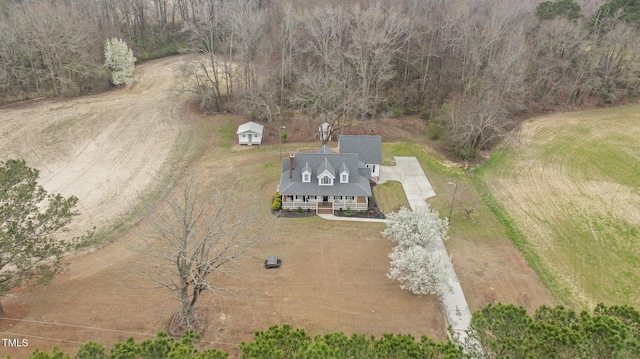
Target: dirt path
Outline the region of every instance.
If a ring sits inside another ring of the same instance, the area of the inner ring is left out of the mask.
[[[114,90],[108,93],[65,100],[48,100],[17,105],[0,109],[0,159],[24,158],[27,164],[40,170],[40,183],[50,192],[60,193],[66,196],[74,195],[79,198],[78,209],[81,215],[73,221],[72,234],[76,234],[96,226],[100,228],[131,209],[139,194],[154,184],[170,156],[176,140],[183,131],[186,112],[183,107],[186,97],[176,91],[180,84],[176,75],[181,62],[177,56],[147,63],[137,67],[134,84],[127,88]]]

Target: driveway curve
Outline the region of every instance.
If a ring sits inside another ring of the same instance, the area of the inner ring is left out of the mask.
[[[395,166],[382,166],[380,172],[380,182],[384,182],[392,180],[401,182],[412,211],[421,206],[427,206],[426,200],[436,195],[419,163],[415,157],[394,157],[396,164]],[[457,340],[462,342],[466,340],[466,332],[469,328],[471,317],[471,312],[452,263],[441,238],[431,244],[432,250],[442,252],[447,259],[448,257],[449,272],[448,285],[450,290],[440,294],[449,324],[455,335]]]

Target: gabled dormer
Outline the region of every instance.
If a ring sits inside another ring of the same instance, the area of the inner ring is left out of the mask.
[[[339,172],[340,174],[340,183],[348,183],[349,181],[349,172],[348,168],[344,162],[341,167]]]
[[[301,172],[302,178],[302,182],[305,183],[310,183],[311,181],[312,170],[307,161],[302,169],[302,174]]]
[[[317,171],[318,175],[317,177],[319,185],[324,186],[332,186],[335,178],[335,171],[333,167],[326,157],[325,157],[323,161],[319,167]]]

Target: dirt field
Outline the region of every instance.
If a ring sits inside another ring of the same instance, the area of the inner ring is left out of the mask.
[[[237,167],[247,173],[254,189],[259,189],[263,198],[271,198],[279,177],[278,145],[246,148],[220,145],[226,143],[218,127],[243,121],[233,116],[190,117],[183,98],[175,90],[180,81],[174,77],[179,57],[145,63],[136,72],[137,85],[131,89],[60,102],[28,103],[1,110],[3,138],[17,145],[2,144],[3,153],[26,157],[28,164],[40,168],[46,189],[79,196],[83,215],[76,225],[77,230],[106,225],[135,205],[137,193],[154,184],[171,158],[172,149],[188,129],[193,128],[208,143],[189,168],[208,180],[223,168]],[[237,344],[243,340],[251,340],[255,331],[267,329],[270,325],[288,323],[314,334],[338,331],[380,336],[384,333],[410,333],[417,337],[425,334],[436,340],[446,339],[446,324],[439,300],[434,297],[416,297],[386,278],[391,243],[380,236],[381,224],[324,221],[319,218],[277,220],[273,238],[249,254],[258,258],[277,254],[283,261],[282,269],[266,271],[260,259],[247,259],[236,279],[220,278],[225,287],[244,290],[243,294],[222,299],[207,293],[201,298],[200,307],[206,309],[210,322],[202,345],[237,353]],[[74,354],[81,342],[94,340],[109,346],[130,336],[140,340],[166,328],[168,318],[177,308],[164,291],[152,288],[135,275],[146,267],[129,249],[148,230],[143,220],[99,249],[74,256],[68,272],[55,278],[51,285],[34,289],[16,288],[2,299],[7,318],[0,321],[0,335],[4,338],[29,338],[29,348],[0,348],[0,355],[10,354],[15,358],[26,358],[35,348],[49,350],[56,345]],[[536,276],[512,245],[505,238],[477,241],[477,236],[471,234],[451,239],[448,245],[472,311],[489,302],[516,303],[521,293],[531,293],[532,299],[523,298],[528,306],[551,301]],[[409,136],[407,130],[395,126],[398,120],[390,120],[376,129],[395,138]],[[282,148],[285,153],[310,144],[286,143]],[[34,117],[45,123],[53,137],[32,123]],[[435,184],[444,194],[445,178]],[[267,202],[263,216],[270,216]]]
[[[186,117],[184,107],[186,97],[176,91],[180,84],[176,75],[180,63],[174,57],[138,66],[135,75],[135,84],[125,89],[119,89],[103,94],[64,100],[48,100],[22,103],[0,109],[0,153],[3,160],[10,158],[24,158],[29,166],[37,168],[40,172],[40,182],[47,191],[79,197],[78,208],[81,215],[72,222],[73,235],[97,226],[101,228],[129,210],[143,192],[156,183],[166,164],[177,139],[185,129]]]

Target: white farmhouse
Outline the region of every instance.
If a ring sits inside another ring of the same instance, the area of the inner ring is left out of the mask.
[[[262,143],[263,131],[263,125],[258,124],[253,122],[249,122],[239,126],[237,132],[239,145],[249,145],[247,146],[255,145],[259,145]]]
[[[278,190],[282,198],[282,208],[294,210],[299,208],[313,210],[320,214],[330,214],[337,210],[367,210],[369,203],[368,199],[372,196],[371,181],[376,180],[379,175],[381,160],[381,136],[341,136],[339,140],[340,146],[340,153],[335,153],[324,144],[316,153],[297,153],[291,154],[289,159],[283,159],[281,178]],[[372,175],[376,170],[376,177]]]

